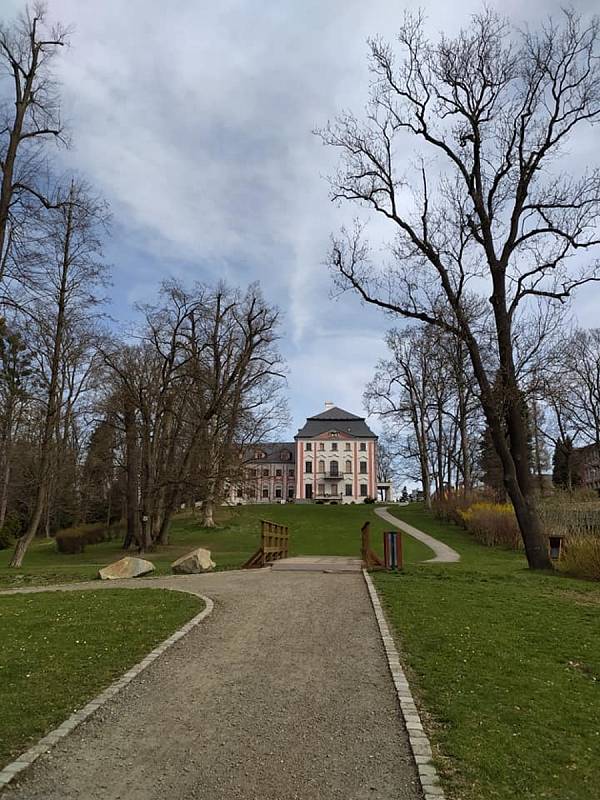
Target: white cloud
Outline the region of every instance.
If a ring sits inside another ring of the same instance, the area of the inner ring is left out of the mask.
[[[334,155],[310,133],[343,108],[361,109],[367,96],[366,37],[379,33],[391,39],[405,8],[425,7],[432,32],[454,32],[480,4],[474,0],[467,2],[372,0],[306,0],[301,3],[271,3],[230,0],[213,3],[153,0],[52,0],[51,14],[75,27],[72,47],[62,56],[65,110],[70,119],[76,149],[66,157],[82,170],[112,204],[116,224],[110,247],[120,295],[144,299],[169,273],[192,279],[222,277],[241,284],[260,278],[267,296],[280,305],[285,314],[295,421],[319,409],[326,398],[357,411],[387,320],[347,298],[332,306],[329,277],[323,265],[330,233],[353,214],[352,210],[339,211],[327,200],[327,186],[320,176],[332,169]],[[516,0],[495,3],[516,18],[535,18],[560,5],[554,0],[533,0],[525,7]],[[590,291],[582,308],[587,322],[594,322]],[[585,148],[595,156],[596,144],[590,139]]]

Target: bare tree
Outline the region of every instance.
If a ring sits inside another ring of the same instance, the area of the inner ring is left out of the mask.
[[[0,107],[0,284],[4,279],[10,258],[19,259],[19,240],[22,228],[36,203],[48,207],[54,203],[40,184],[40,178],[44,171],[41,151],[48,140],[65,141],[60,112],[59,96],[52,74],[52,63],[57,51],[68,42],[68,31],[60,25],[48,26],[45,3],[37,2],[25,10],[12,25],[0,25],[0,78],[10,82],[12,90]]]
[[[37,334],[39,370],[44,379],[44,389],[41,398],[43,420],[39,440],[38,463],[35,498],[27,529],[18,541],[10,566],[20,568],[24,556],[39,527],[44,509],[48,502],[52,479],[52,468],[56,463],[56,449],[61,440],[60,432],[73,400],[65,372],[65,363],[73,353],[77,353],[77,370],[81,353],[80,343],[85,340],[84,350],[88,353],[93,337],[90,327],[97,314],[98,290],[105,280],[105,268],[101,260],[100,234],[106,222],[105,206],[90,196],[85,187],[71,182],[67,189],[59,188],[55,193],[53,207],[43,218],[46,273],[43,285],[39,287],[39,296],[33,303],[32,317]],[[84,383],[88,370],[87,365],[84,369]]]
[[[390,46],[379,40],[371,41],[372,92],[365,121],[347,113],[320,133],[325,143],[341,150],[342,166],[332,180],[333,199],[363,204],[387,218],[395,230],[392,262],[377,270],[359,227],[334,241],[330,260],[341,288],[355,290],[363,300],[394,314],[421,321],[451,333],[464,341],[478,385],[481,402],[503,470],[505,485],[515,510],[530,568],[551,568],[547,545],[536,506],[528,459],[527,427],[516,368],[513,331],[520,314],[535,298],[564,303],[576,288],[598,278],[598,264],[569,258],[600,244],[597,228],[600,211],[600,170],[594,169],[575,178],[573,164],[568,174],[561,172],[567,144],[577,130],[600,119],[599,19],[584,20],[572,10],[563,10],[560,22],[549,20],[540,31],[515,32],[495,12],[485,9],[454,40],[443,35],[436,44],[426,39],[422,18],[407,16],[397,38],[404,55],[398,60]],[[493,343],[505,405],[507,435],[491,389],[496,366],[491,371],[483,356],[482,337]],[[483,334],[473,322],[470,309],[475,291],[483,284],[491,307],[491,329]],[[421,157],[411,180],[398,158],[413,140]]]

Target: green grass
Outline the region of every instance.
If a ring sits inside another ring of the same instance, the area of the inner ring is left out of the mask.
[[[436,757],[449,798],[470,800],[587,800],[600,795],[600,590],[598,585],[553,575],[529,573],[523,555],[480,546],[457,527],[437,521],[419,505],[391,509],[400,518],[442,540],[462,553],[459,564],[410,566],[403,575],[374,574],[374,578],[390,620],[396,631],[404,660],[433,741]]]
[[[203,603],[199,598],[182,593],[150,589],[114,589],[95,592],[47,592],[25,595],[0,596],[0,767],[26,749],[140,660],[160,642],[202,609]]]
[[[386,526],[373,512],[373,506],[361,505],[351,506],[289,505],[260,505],[220,509],[217,515],[218,528],[213,530],[200,529],[196,516],[190,513],[177,515],[172,526],[171,543],[145,556],[155,565],[157,575],[170,573],[170,563],[196,546],[210,549],[218,569],[237,569],[259,546],[260,518],[289,525],[291,538],[291,554],[360,556],[360,528],[364,521],[371,520],[373,533],[372,539],[376,549],[380,547],[381,533]],[[12,570],[8,566],[12,551],[0,551],[0,586],[35,585],[94,579],[98,569],[124,556],[119,540],[88,546],[83,554],[58,554],[53,538],[35,541],[26,555],[22,570]],[[405,557],[409,563],[431,558],[431,551],[425,546],[413,540],[407,541]]]

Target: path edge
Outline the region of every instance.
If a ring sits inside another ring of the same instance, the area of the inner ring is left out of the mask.
[[[0,792],[24,770],[31,766],[35,761],[89,718],[112,698],[118,694],[135,678],[143,672],[166,651],[173,645],[208,617],[214,611],[214,600],[204,595],[184,589],[170,589],[166,590],[188,593],[204,601],[205,608],[156,647],[141,660],[80,709],[72,714],[56,728],[52,730],[30,748],[0,770]]]
[[[399,654],[389,628],[374,584],[367,570],[362,571],[378,626],[388,665],[393,681],[403,720],[408,734],[411,751],[417,767],[420,783],[425,800],[444,800],[445,796],[439,782],[439,776],[432,760],[432,751],[429,739],[425,732],[407,679],[399,659]]]

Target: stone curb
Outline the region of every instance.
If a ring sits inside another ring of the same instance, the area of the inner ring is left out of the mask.
[[[179,591],[194,595],[203,600],[205,604],[205,608],[168,638],[161,643],[139,662],[79,710],[75,712],[57,727],[45,736],[35,745],[20,755],[13,761],[0,770],[0,791],[24,770],[30,766],[42,755],[50,750],[50,748],[66,736],[122,690],[136,677],[145,670],[168,649],[210,615],[214,609],[214,602],[208,597],[186,589],[169,589],[169,591]]]
[[[408,734],[411,749],[417,768],[420,782],[425,800],[444,800],[445,795],[440,785],[437,771],[432,761],[432,752],[429,740],[425,732],[405,674],[400,663],[398,652],[384,615],[381,604],[372,580],[367,571],[363,568],[363,574],[374,611],[404,721]]]

